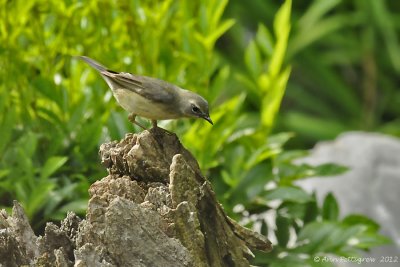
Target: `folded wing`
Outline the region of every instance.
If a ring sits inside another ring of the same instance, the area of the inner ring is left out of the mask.
[[[129,73],[123,73],[125,72],[117,73],[109,70],[105,70],[100,73],[107,78],[110,82],[115,84],[120,89],[124,89],[129,90],[142,96],[154,102],[166,103],[170,104],[174,101],[177,87],[165,81],[149,77],[136,75]]]

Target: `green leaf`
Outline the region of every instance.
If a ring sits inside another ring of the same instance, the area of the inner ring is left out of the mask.
[[[299,159],[307,157],[310,153],[310,151],[306,150],[290,150],[286,151],[282,151],[282,153],[277,156],[276,161],[280,163],[283,162],[289,163],[297,159]]]
[[[367,232],[367,227],[363,225],[353,225],[349,226],[336,222],[327,222],[314,222],[306,225],[300,232],[298,236],[298,243],[304,243],[304,245],[297,248],[294,250],[297,252],[313,254],[318,253],[332,253],[340,256],[342,252],[346,251],[348,246],[357,246],[365,248],[369,248],[377,244],[388,241],[384,238],[375,233]],[[362,237],[365,237],[365,241],[362,245],[361,242]]]
[[[278,75],[271,76],[275,78],[268,88],[261,88],[264,92],[264,97],[262,101],[262,108],[261,112],[262,120],[262,124],[269,129],[272,127],[281,103],[291,71],[291,67],[287,67]],[[274,75],[272,68],[271,69],[271,74],[269,75]]]
[[[327,262],[317,262],[313,261],[313,257],[309,258],[310,257],[304,257],[304,254],[298,254],[291,252],[290,253],[286,253],[283,255],[278,256],[280,257],[274,257],[270,262],[269,260],[268,265],[256,265],[258,266],[279,267],[334,267],[331,263]]]
[[[390,61],[398,74],[400,71],[400,52],[399,54],[400,47],[398,39],[398,29],[394,17],[396,15],[389,11],[387,5],[385,1],[367,1],[373,17],[374,23],[375,21],[377,27],[381,30],[382,36],[385,40],[386,49],[388,52]]]
[[[289,201],[301,203],[306,203],[312,200],[311,198],[306,192],[301,189],[297,187],[282,186],[272,190],[266,192],[264,197],[268,200],[276,200]]]
[[[9,176],[10,170],[11,169],[0,169],[0,179],[2,179],[2,178],[7,176],[8,174]]]
[[[307,164],[296,164],[289,162],[282,161],[279,159],[275,161],[275,165],[279,168],[280,172],[280,184],[290,184],[294,181],[307,178],[314,177],[328,177],[341,174],[346,171],[347,171],[347,167],[339,166],[335,164],[323,164],[318,166],[314,166]]]
[[[344,173],[348,171],[349,169],[348,167],[332,163],[325,163],[327,164],[322,164],[315,167],[314,168],[315,173],[314,176],[336,176]]]
[[[2,154],[6,147],[9,143],[11,139],[13,130],[13,125],[15,124],[16,116],[16,111],[13,109],[6,110],[8,109],[5,110],[0,112],[3,112],[3,116],[0,122],[1,131],[0,132],[0,154]]]
[[[352,225],[361,224],[367,226],[368,230],[371,231],[378,231],[380,227],[378,226],[380,225],[371,219],[363,215],[355,214],[351,214],[347,216],[341,221],[346,225]]]
[[[235,186],[236,183],[235,178],[232,177],[227,171],[223,170],[221,172],[221,176],[223,180],[227,185],[231,187]]]
[[[323,203],[322,212],[323,219],[327,220],[334,221],[338,220],[339,212],[339,207],[337,202],[333,194],[332,193],[328,193]]]
[[[246,65],[250,72],[250,73],[254,79],[260,75],[262,70],[261,65],[261,57],[255,41],[251,40],[245,52],[245,61]]]
[[[229,20],[224,21],[217,29],[212,32],[212,34],[207,37],[205,41],[206,47],[208,50],[212,50],[213,47],[218,38],[219,38],[235,24],[235,22],[233,19],[229,19]]]
[[[309,29],[305,29],[304,31],[299,31],[299,33],[292,39],[288,53],[290,58],[315,42],[322,39],[329,34],[334,32],[338,32],[342,28],[350,26],[352,22],[351,17],[346,14],[342,15],[330,16],[324,19],[313,25],[313,28]]]
[[[31,220],[35,213],[38,213],[40,208],[42,208],[43,204],[48,200],[50,192],[54,189],[55,185],[54,181],[48,180],[46,180],[42,182],[38,182],[30,193],[29,198],[25,204],[26,208],[26,213]]]
[[[326,252],[320,248],[321,246],[334,231],[338,228],[338,224],[329,222],[313,222],[306,225],[300,232],[298,236],[298,242],[303,243],[304,241],[305,245],[297,248],[296,251],[300,251],[309,254],[314,254],[318,252]]]
[[[29,158],[28,161],[32,163],[32,158],[36,151],[38,146],[39,140],[39,135],[31,131],[27,131],[24,135],[23,134],[19,140],[18,140],[16,145],[18,149],[21,149],[21,154],[25,155],[23,156]]]
[[[342,0],[326,0],[324,1],[316,1],[311,5],[310,6],[299,21],[299,26],[306,30],[311,30],[314,25],[318,24],[323,16],[328,12],[335,8],[341,1]]]
[[[61,107],[61,96],[58,92],[56,86],[52,80],[50,80],[50,77],[40,77],[41,76],[38,77],[32,81],[32,83],[38,92],[40,92],[44,97],[48,98],[52,102],[57,103],[58,106]]]
[[[294,137],[294,133],[290,132],[284,132],[276,134],[275,134],[268,136],[267,142],[270,147],[275,148],[280,148],[285,144],[292,138]]]
[[[213,27],[217,27],[216,26],[221,18],[222,18],[223,14],[224,11],[229,1],[227,0],[222,0],[220,1],[215,1],[216,5],[216,6],[212,13],[212,18],[211,25],[213,25]]]
[[[272,37],[269,31],[264,25],[260,23],[258,26],[258,28],[256,36],[256,40],[257,44],[260,49],[264,54],[266,57],[270,57],[273,54],[274,44]]]
[[[260,233],[265,236],[268,236],[268,226],[265,220],[262,220],[261,223],[261,228]]]
[[[274,32],[276,36],[276,42],[274,52],[271,59],[270,68],[270,77],[276,77],[281,72],[286,52],[290,30],[291,27],[290,20],[292,1],[290,0],[286,0],[284,4],[280,8],[277,13],[274,20]]]
[[[280,215],[278,215],[276,219],[276,225],[277,229],[275,231],[275,237],[276,235],[278,241],[278,245],[283,248],[286,247],[290,237],[290,219]]]
[[[246,168],[244,169],[249,169],[253,167],[263,161],[275,155],[279,154],[282,150],[279,148],[272,148],[267,144],[266,144],[253,152],[249,159],[247,161],[244,167]]]
[[[44,165],[41,171],[40,177],[42,178],[40,179],[46,179],[48,178],[61,167],[67,162],[68,158],[66,157],[61,157],[56,156],[49,158]]]
[[[73,211],[77,213],[81,213],[85,211],[87,209],[88,201],[87,199],[79,199],[81,200],[77,200],[69,202],[65,205],[61,207],[60,211],[64,213],[66,213],[69,211]]]
[[[362,249],[369,249],[373,247],[383,246],[384,245],[392,244],[395,242],[389,238],[381,235],[375,232],[375,233],[371,232],[368,232],[361,234],[352,240],[350,240],[351,242],[349,243],[354,244],[355,247]]]
[[[316,221],[318,217],[319,213],[319,209],[317,203],[315,199],[315,193],[313,196],[314,200],[307,203],[305,207],[305,212],[303,220],[304,224],[307,224],[313,221]]]
[[[340,133],[346,130],[346,125],[338,121],[332,120],[328,120],[314,116],[303,113],[295,112],[288,112],[283,118],[283,124],[287,127],[293,130],[299,134],[314,138],[321,140],[328,139],[333,139]]]

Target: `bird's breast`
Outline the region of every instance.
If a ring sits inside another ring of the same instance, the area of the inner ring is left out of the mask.
[[[114,96],[122,108],[129,112],[137,115],[142,117],[154,120],[160,120],[175,119],[181,117],[180,110],[176,111],[176,106],[172,102],[171,105],[162,103],[154,102],[140,95],[128,90],[124,89],[114,89],[113,92]]]

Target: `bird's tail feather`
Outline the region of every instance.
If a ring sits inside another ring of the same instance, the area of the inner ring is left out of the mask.
[[[79,56],[77,57],[83,60],[89,64],[91,66],[100,72],[106,71],[107,70],[106,67],[105,67],[99,63],[92,59],[88,57],[84,56]]]

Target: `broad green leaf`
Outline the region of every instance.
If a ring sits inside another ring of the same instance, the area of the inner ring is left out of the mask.
[[[310,152],[306,150],[291,150],[287,151],[283,151],[276,157],[276,161],[278,164],[284,162],[288,163],[300,158],[304,158],[310,154]]]
[[[45,97],[52,101],[47,101],[47,103],[51,103],[52,102],[56,103],[58,107],[62,107],[62,103],[61,94],[59,93],[59,89],[56,85],[50,78],[38,77],[32,81],[32,83],[37,91],[41,93],[44,97]]]
[[[277,147],[271,147],[267,144],[266,144],[253,152],[249,159],[247,161],[244,167],[245,169],[249,169],[253,167],[263,161],[274,156],[279,154],[282,150],[281,148]]]
[[[347,216],[341,221],[346,225],[352,225],[361,224],[367,226],[369,231],[373,231],[375,232],[379,230],[379,224],[374,221],[371,219],[363,215],[357,214],[352,214]]]
[[[353,243],[357,243],[357,239],[360,235],[364,234],[367,227],[360,225],[347,226],[339,223],[335,223],[327,221],[325,222],[316,222],[308,224],[300,231],[298,238],[299,242],[305,242],[305,245],[295,250],[299,252],[312,253],[329,253],[340,254],[340,250],[341,248]]]
[[[337,202],[333,194],[331,193],[330,193],[325,197],[322,208],[322,213],[323,219],[331,221],[335,221],[338,220],[339,212],[339,207]]]
[[[317,220],[319,213],[319,209],[317,203],[315,199],[315,195],[313,195],[314,200],[307,203],[306,204],[305,208],[305,212],[303,220],[304,224],[308,224],[309,223]]]
[[[315,173],[313,176],[336,176],[344,173],[348,171],[350,169],[349,168],[344,166],[332,163],[325,163],[327,164],[322,164],[314,167]]]
[[[264,193],[267,200],[278,200],[295,202],[302,203],[306,203],[310,201],[311,201],[311,197],[304,191],[301,189],[297,187],[282,186],[275,189],[268,191]]]
[[[265,220],[262,220],[261,223],[261,228],[260,233],[265,236],[268,236],[268,226]]]
[[[296,251],[300,251],[309,254],[313,254],[319,252],[325,252],[320,249],[323,244],[331,234],[333,232],[338,229],[339,225],[335,223],[325,222],[313,222],[306,225],[300,232],[298,236],[298,242],[302,243],[305,242],[305,245],[298,248]]]
[[[393,244],[394,241],[389,238],[379,234],[376,232],[367,232],[359,235],[355,238],[349,240],[349,244],[361,249],[369,249],[372,247],[376,247],[386,245]]]
[[[55,185],[55,182],[50,180],[43,180],[43,182],[38,182],[30,193],[28,201],[25,203],[26,207],[26,212],[29,218],[32,219],[32,218],[36,212],[38,212],[39,208],[48,200],[50,192],[54,189]]]
[[[290,221],[288,218],[278,215],[275,222],[276,222],[276,226],[275,235],[277,237],[278,243],[280,247],[286,247],[290,237]]]
[[[79,212],[83,212],[87,209],[88,201],[87,199],[79,199],[81,200],[72,201],[65,205],[61,207],[60,211],[64,213],[68,212],[69,211]]]
[[[61,167],[67,162],[68,158],[66,157],[53,156],[48,159],[42,168],[41,171],[40,175],[41,179],[46,179],[48,178]]]
[[[270,147],[273,148],[280,148],[284,146],[288,141],[294,137],[294,133],[290,132],[280,132],[282,133],[275,134],[268,136],[267,142]]]

